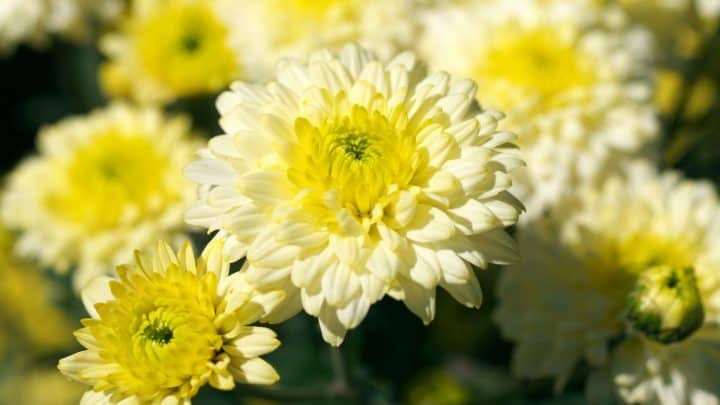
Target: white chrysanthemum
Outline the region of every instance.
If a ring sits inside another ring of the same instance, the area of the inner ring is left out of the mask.
[[[466,306],[479,307],[482,293],[471,265],[483,268],[490,262],[506,263],[515,257],[513,241],[503,228],[516,222],[522,206],[507,190],[511,184],[507,173],[521,164],[512,145],[515,135],[497,130],[498,113],[475,110],[476,85],[469,79],[452,83],[448,73],[427,74],[410,53],[403,53],[387,64],[380,63],[368,50],[348,44],[337,56],[326,50],[313,54],[308,64],[284,59],[277,67],[276,80],[260,86],[237,82],[217,100],[224,135],[213,138],[198,160],[187,167],[186,175],[200,184],[200,201],[186,213],[188,223],[219,231],[217,237],[227,240],[226,254],[234,260],[246,255],[244,271],[253,284],[286,290],[289,298],[269,321],[281,321],[302,309],[319,318],[324,339],[335,346],[341,344],[347,330],[356,327],[364,318],[370,306],[387,294],[403,302],[426,323],[434,318],[435,291],[438,284]]]
[[[122,4],[121,0],[2,0],[0,4],[0,52],[7,52],[12,50],[21,43],[40,45],[47,41],[49,35],[59,34],[66,37],[75,38],[81,37],[86,33],[93,18],[107,19],[114,18],[119,14]]]
[[[274,384],[279,378],[277,371],[260,357],[276,349],[280,344],[272,330],[251,325],[278,304],[285,297],[283,292],[275,291],[260,295],[239,272],[229,276],[229,264],[222,259],[222,242],[214,241],[207,246],[200,258],[196,259],[188,243],[176,253],[164,242],[159,243],[152,256],[137,252],[134,265],[118,266],[118,279],[98,277],[83,290],[83,302],[91,317],[82,321],[84,327],[75,332],[76,339],[87,349],[60,360],[58,367],[62,373],[74,380],[92,386],[79,403],[85,405],[110,404],[177,404],[190,405],[192,397],[206,384],[221,390],[232,390],[238,382],[249,384]]]
[[[272,69],[276,60],[282,57],[292,57],[305,59],[316,49],[327,48],[336,51],[348,42],[355,42],[374,51],[383,58],[388,58],[412,44],[416,28],[413,0],[267,0],[263,1],[241,0],[243,8],[234,21],[245,33],[247,39],[252,39],[252,43],[246,41],[244,48],[253,47],[258,48],[256,54],[260,59],[256,61],[259,76],[266,76]]]
[[[472,2],[462,7],[450,6],[429,11],[423,17],[425,30],[420,42],[421,53],[433,67],[476,80],[482,92],[482,101],[486,107],[502,110],[508,115],[507,127],[518,133],[518,141],[528,164],[527,169],[518,172],[518,196],[527,205],[530,219],[566,192],[571,192],[575,185],[594,181],[626,157],[638,155],[656,136],[656,123],[649,96],[649,82],[640,75],[649,76],[647,61],[647,34],[622,29],[617,15],[606,14],[586,1],[492,0]]]
[[[182,177],[182,167],[190,161],[199,143],[191,136],[189,121],[185,118],[166,118],[158,109],[133,107],[123,104],[115,104],[85,116],[70,118],[41,130],[38,141],[39,155],[27,159],[10,174],[2,202],[2,219],[6,225],[21,232],[16,248],[21,255],[37,258],[44,265],[63,272],[76,265],[75,283],[78,288],[92,277],[132,258],[132,251],[160,238],[179,243],[184,234],[183,213],[194,197],[193,184]]]
[[[523,377],[554,377],[559,390],[581,360],[596,370],[587,389],[594,397],[604,391],[602,382],[614,381],[618,394],[629,403],[698,404],[717,403],[716,395],[720,394],[720,370],[717,366],[720,343],[717,327],[720,315],[720,256],[716,248],[720,240],[720,204],[711,184],[682,180],[675,172],[659,175],[645,163],[637,163],[629,168],[626,179],[611,176],[602,187],[581,189],[577,198],[517,231],[522,262],[502,273],[498,289],[500,304],[495,316],[504,334],[517,342],[513,364],[514,372]],[[649,301],[638,299],[639,283],[669,270],[674,272],[665,285],[649,284],[655,290],[674,287],[689,271],[688,286],[698,299],[693,299],[691,294],[673,304],[666,304],[661,293],[644,294]],[[649,323],[653,318],[632,318],[636,303],[660,307],[658,324]],[[698,402],[692,398],[713,398],[712,402]]]

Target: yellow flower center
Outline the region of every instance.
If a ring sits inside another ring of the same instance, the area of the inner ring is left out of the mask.
[[[57,171],[63,175],[59,179],[58,184],[46,197],[46,204],[59,217],[87,231],[92,232],[114,227],[121,223],[131,222],[139,218],[160,213],[168,203],[178,199],[176,188],[165,183],[166,172],[170,169],[169,158],[160,152],[150,137],[125,134],[118,130],[93,137],[84,145],[77,149],[69,161],[61,164]]]
[[[199,380],[208,374],[208,365],[221,350],[224,341],[215,328],[217,278],[214,273],[207,273],[200,277],[190,272],[172,265],[164,273],[121,275],[123,282],[114,282],[111,287],[116,300],[96,305],[100,319],[91,319],[83,321],[98,343],[100,355],[109,362],[117,364],[117,369],[95,389],[110,389],[129,395],[137,395],[144,399],[161,398],[172,391],[186,398],[191,397],[204,382]]]
[[[481,55],[474,76],[481,84],[500,80],[511,86],[518,88],[544,105],[551,106],[562,101],[561,97],[565,92],[575,88],[587,86],[594,82],[597,76],[596,69],[597,62],[591,57],[580,52],[573,37],[559,27],[538,28],[529,30],[510,24],[497,35],[498,41]],[[484,94],[492,98],[499,108],[509,108],[517,103],[516,94],[507,93],[507,89],[497,88],[496,94]]]
[[[180,2],[159,8],[145,19],[137,23],[133,32],[136,43],[136,50],[141,67],[157,81],[182,96],[190,95],[218,90],[240,75],[234,52],[227,45],[227,29],[208,6],[200,2],[194,3]]]
[[[316,211],[320,216],[327,215],[333,218],[337,210],[343,208],[360,221],[377,221],[382,215],[382,211],[393,191],[405,188],[410,184],[416,171],[421,165],[423,155],[416,146],[415,134],[406,129],[407,117],[404,113],[396,114],[390,119],[377,111],[369,111],[363,107],[353,105],[349,114],[330,118],[316,126],[301,117],[296,122],[295,129],[298,142],[288,173],[289,178],[299,189],[308,191],[304,199],[308,209]]]

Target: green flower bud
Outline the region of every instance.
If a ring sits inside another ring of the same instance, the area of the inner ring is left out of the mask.
[[[626,318],[634,329],[642,333],[649,338],[660,343],[668,344],[680,341],[688,337],[703,324],[704,312],[700,294],[697,285],[693,268],[678,268],[660,265],[651,267],[641,273],[628,297]]]

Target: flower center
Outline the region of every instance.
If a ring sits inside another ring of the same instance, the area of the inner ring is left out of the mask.
[[[168,325],[162,324],[156,321],[156,322],[146,326],[143,330],[141,334],[146,339],[159,344],[163,345],[169,343],[172,339],[174,335],[172,329]]]
[[[46,197],[46,204],[59,217],[88,231],[97,231],[113,227],[124,221],[132,221],[142,216],[153,215],[161,210],[168,203],[177,199],[176,191],[164,182],[164,176],[169,167],[168,157],[161,154],[148,136],[126,135],[120,132],[109,132],[94,137],[74,152],[74,156],[64,165],[62,180]]]
[[[184,3],[180,2],[161,7],[148,17],[136,24],[134,34],[137,54],[143,68],[156,81],[168,87],[182,96],[220,89],[239,74],[235,54],[227,45],[227,29],[210,8],[202,3]]]
[[[201,38],[196,35],[188,34],[181,39],[181,45],[184,51],[188,53],[192,53],[199,49],[201,45]]]
[[[347,156],[357,161],[361,161],[365,159],[367,155],[366,154],[370,141],[368,135],[363,133],[359,133],[351,130],[350,132],[337,136],[337,144],[344,150]]]
[[[415,138],[404,128],[406,121],[401,118],[391,121],[382,114],[355,105],[348,114],[328,118],[317,126],[302,118],[297,120],[295,129],[299,144],[288,170],[288,178],[299,188],[307,191],[304,201],[309,212],[315,212],[321,216],[335,217],[338,209],[345,209],[359,220],[380,216],[389,189],[402,189],[409,184],[418,166]]]
[[[479,63],[476,68],[474,76],[480,83],[504,82],[509,85],[518,88],[529,96],[536,98],[538,103],[545,106],[552,106],[562,101],[560,96],[568,90],[589,85],[597,79],[596,70],[592,58],[579,52],[575,39],[569,33],[560,31],[562,27],[525,29],[514,24],[510,24],[502,29],[498,37],[502,39],[479,55]],[[516,103],[517,94],[512,94],[501,86],[484,96],[493,98],[492,102],[503,108],[510,107]]]

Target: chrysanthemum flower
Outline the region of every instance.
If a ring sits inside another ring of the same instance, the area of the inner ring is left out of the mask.
[[[221,0],[138,0],[133,2],[130,12],[121,22],[118,30],[107,34],[101,41],[101,48],[110,59],[101,69],[101,81],[108,94],[116,96],[127,96],[142,102],[168,102],[177,98],[216,92],[223,88],[235,78],[243,74],[245,55],[240,55],[233,46],[234,37],[231,24],[241,15],[240,11],[229,11],[225,9]]]
[[[239,272],[229,276],[229,264],[222,257],[222,242],[215,241],[208,245],[197,263],[189,244],[184,245],[176,255],[167,244],[161,241],[151,257],[137,252],[134,265],[118,266],[118,280],[103,276],[96,279],[83,291],[83,302],[92,318],[83,320],[84,327],[75,333],[76,338],[87,349],[61,360],[58,367],[64,375],[93,387],[83,396],[82,404],[114,403],[165,404],[187,404],[203,385],[208,384],[220,390],[232,390],[237,382],[252,384],[272,384],[279,378],[273,367],[258,357],[276,349],[280,345],[271,329],[250,326],[282,300],[285,293],[278,291],[261,294],[254,290]]]
[[[107,20],[117,17],[122,7],[122,0],[2,0],[0,4],[0,54],[12,51],[18,45],[22,43],[38,46],[45,44],[51,35],[57,34],[69,39],[78,39],[84,36],[87,32],[93,19]]]
[[[674,173],[657,174],[648,164],[639,163],[630,167],[626,178],[612,177],[600,187],[588,187],[579,191],[577,198],[560,205],[545,218],[530,223],[518,232],[522,261],[502,273],[498,289],[500,304],[496,317],[504,334],[516,342],[513,365],[514,372],[523,377],[554,377],[560,390],[578,363],[584,360],[593,370],[586,389],[595,403],[611,403],[609,398],[599,399],[598,394],[616,392],[629,403],[696,404],[717,403],[720,392],[720,338],[717,327],[720,315],[720,256],[716,247],[720,241],[720,202],[711,184],[684,180]],[[700,398],[712,398],[703,403]]]
[[[622,19],[584,1],[536,0],[489,0],[469,2],[466,6],[448,6],[430,10],[423,19],[425,30],[420,42],[421,55],[435,68],[447,70],[454,74],[474,79],[482,90],[482,100],[486,107],[501,109],[509,116],[505,127],[518,133],[518,140],[528,164],[527,170],[517,171],[517,194],[528,207],[529,218],[538,214],[559,196],[574,189],[575,185],[594,181],[629,157],[641,154],[658,133],[650,96],[647,34],[642,32],[625,30],[620,23]]]
[[[277,59],[284,57],[306,58],[317,49],[327,48],[336,51],[349,42],[355,42],[376,52],[383,58],[389,58],[401,49],[409,47],[414,39],[416,30],[414,1],[400,0],[273,0],[257,1],[239,0],[242,6],[233,23],[252,41],[245,40],[242,44],[243,51],[248,50],[255,55],[254,59],[256,74],[248,77],[265,76],[263,73],[271,72]],[[224,0],[230,3],[235,0]]]
[[[183,212],[194,197],[193,184],[182,177],[182,167],[191,160],[195,149],[200,144],[191,136],[188,119],[182,118],[167,118],[157,109],[141,109],[122,104],[116,104],[85,116],[70,118],[42,130],[38,140],[39,154],[26,160],[10,175],[2,202],[2,218],[6,225],[21,232],[16,248],[20,254],[37,258],[43,264],[62,272],[76,265],[75,286],[80,287],[95,274],[112,269],[113,265],[131,260],[133,249],[142,247],[160,238],[179,244],[184,232]]]
[[[452,83],[448,73],[427,74],[410,53],[404,53],[383,65],[368,51],[356,45],[348,45],[337,55],[325,50],[312,55],[308,64],[284,59],[277,67],[276,80],[260,86],[237,82],[217,100],[225,135],[213,138],[198,160],[187,167],[186,175],[200,184],[200,200],[187,213],[188,223],[219,231],[216,238],[227,239],[226,254],[232,261],[247,255],[243,271],[252,282],[264,288],[280,288],[288,292],[288,299],[268,321],[281,321],[302,309],[319,319],[325,341],[339,346],[347,330],[358,326],[371,305],[387,294],[403,302],[427,324],[435,315],[435,289],[439,285],[466,306],[479,307],[482,294],[471,265],[483,268],[490,262],[507,263],[515,257],[514,244],[503,228],[516,222],[522,206],[507,190],[511,185],[508,172],[522,163],[515,155],[513,134],[497,131],[498,113],[476,110],[475,99],[476,85],[468,79]]]

